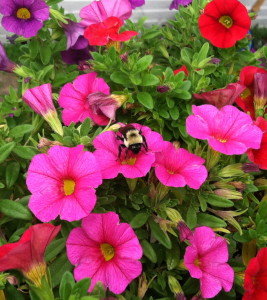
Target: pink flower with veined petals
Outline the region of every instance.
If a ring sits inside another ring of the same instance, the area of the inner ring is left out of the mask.
[[[94,1],[85,7],[81,9],[80,14],[82,21],[81,23],[86,26],[87,26],[105,21],[107,18],[112,17],[117,17],[123,20],[129,19],[132,14],[132,10],[131,3],[127,0],[102,0],[100,1]]]
[[[233,286],[234,276],[234,271],[227,262],[228,260],[228,252],[227,243],[225,239],[221,237],[217,237],[211,228],[205,226],[196,228],[193,235],[190,239],[191,246],[187,246],[184,258],[184,263],[190,274],[194,278],[200,279],[200,287],[203,298],[213,298],[219,293],[222,288],[227,292],[229,292]]]
[[[210,147],[217,151],[227,155],[239,154],[243,154],[250,148],[259,149],[262,137],[262,132],[253,122],[250,116],[238,110],[236,107],[229,105],[224,106],[220,111],[214,105],[205,105],[197,106],[193,105],[192,109],[194,115],[189,116],[186,121],[186,125],[187,133],[193,137],[198,139],[207,140]]]
[[[142,264],[138,261],[142,256],[142,248],[133,230],[129,224],[125,223],[119,223],[119,217],[114,211],[102,214],[91,214],[87,217],[83,219],[81,227],[72,230],[66,242],[67,251],[67,255],[71,263],[75,265],[74,276],[77,281],[87,277],[91,278],[91,285],[88,292],[91,292],[98,281],[101,281],[105,287],[110,289],[113,293],[118,294],[122,293],[130,282],[141,274],[142,270]]]
[[[138,130],[142,130],[142,134],[145,138],[148,146],[148,151],[145,151],[144,147],[138,154],[135,154],[130,151],[126,154],[127,149],[124,149],[119,158],[119,146],[124,143],[116,138],[122,134],[111,131],[104,132],[97,136],[93,142],[93,144],[96,149],[94,153],[96,159],[99,165],[103,178],[104,179],[108,179],[115,178],[121,172],[125,178],[132,178],[143,177],[148,173],[155,160],[155,152],[158,152],[162,150],[162,145],[163,141],[162,136],[158,133],[153,131],[148,127],[137,124],[131,124]]]
[[[89,214],[94,208],[96,201],[95,188],[99,186],[102,182],[102,178],[96,161],[92,153],[83,150],[84,146],[80,145],[76,147],[71,148],[60,146],[55,146],[50,149],[47,154],[38,154],[33,158],[29,167],[26,181],[28,188],[32,194],[29,204],[29,208],[35,215],[39,219],[43,222],[47,222],[53,220],[59,215],[61,219],[69,221],[79,220]]]
[[[164,142],[162,152],[156,153],[156,160],[154,164],[155,168],[155,173],[160,182],[167,186],[178,187],[183,187],[187,184],[189,186],[194,189],[199,189],[200,187],[206,179],[208,174],[207,170],[204,165],[205,160],[198,156],[189,152],[183,148],[176,149],[171,142]]]
[[[88,117],[95,123],[99,125],[107,125],[111,119],[115,120],[115,112],[121,104],[111,95],[110,94],[110,89],[106,82],[101,78],[97,78],[97,73],[93,72],[92,73],[80,75],[75,79],[73,83],[67,83],[60,92],[59,99],[59,105],[64,108],[62,116],[64,124],[68,126],[71,123],[83,122]]]

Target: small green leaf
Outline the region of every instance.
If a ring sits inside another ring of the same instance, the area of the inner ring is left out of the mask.
[[[157,262],[157,256],[155,251],[148,241],[146,240],[142,240],[141,243],[141,247],[142,245],[144,255],[152,262],[155,263]]]
[[[24,146],[16,146],[13,150],[14,153],[20,157],[28,160],[32,159],[32,157],[39,153],[38,150],[32,147]]]
[[[151,55],[147,55],[143,57],[138,60],[136,64],[137,71],[140,72],[146,70],[150,65],[153,59],[153,56]]]
[[[173,245],[172,249],[170,249],[166,250],[166,258],[167,268],[168,270],[172,270],[176,268],[178,266],[180,259],[180,249],[177,244],[173,243]]]
[[[152,74],[145,74],[142,79],[142,84],[140,85],[145,86],[154,86],[158,84],[159,84],[159,78],[156,76]]]
[[[55,240],[50,243],[47,248],[45,254],[46,261],[49,261],[56,257],[59,253],[60,254],[65,247],[66,245],[66,240],[65,238],[62,238]]]
[[[71,294],[72,288],[75,284],[75,281],[71,272],[67,271],[66,271],[63,276],[60,283],[59,292],[60,298],[63,300],[68,300],[68,299]]]
[[[128,86],[130,83],[131,85],[131,83],[128,76],[125,74],[119,71],[116,71],[112,73],[110,77],[111,80],[116,83]]]
[[[136,215],[135,216],[131,221],[130,224],[135,230],[135,228],[139,228],[143,226],[147,221],[149,217],[150,216],[146,213],[140,213]]]
[[[222,227],[226,227],[227,226],[226,222],[219,218],[205,213],[198,213],[197,216],[197,222],[199,225],[212,227],[213,228]]]
[[[12,143],[8,143],[0,147],[0,163],[2,163],[9,155],[15,146],[15,142],[10,142]]]
[[[149,223],[152,233],[157,240],[165,247],[168,249],[171,249],[172,245],[171,241],[168,235],[160,228],[159,224],[155,222],[151,217],[149,220]]]
[[[209,203],[211,205],[219,207],[225,207],[223,208],[230,207],[234,206],[234,203],[232,201],[214,194],[205,194],[201,195],[203,196],[207,203]]]
[[[33,131],[34,127],[33,126],[29,124],[24,124],[26,125],[19,125],[10,130],[10,134],[13,138],[17,138],[21,137],[25,134],[29,133],[29,132]]]
[[[81,297],[86,296],[91,283],[91,279],[89,278],[85,278],[81,280],[76,283],[72,290],[72,293],[70,294],[77,294]]]
[[[13,162],[9,164],[8,165],[6,169],[6,182],[7,188],[11,188],[13,186],[17,179],[19,174],[20,168],[20,164],[17,162]]]
[[[87,136],[90,130],[92,125],[91,126],[91,122],[90,118],[86,118],[83,122],[80,128],[80,135],[81,137],[86,136]]]
[[[70,271],[72,268],[72,266],[69,261],[66,254],[65,253],[61,255],[61,256],[51,263],[49,267],[52,279],[52,283],[53,287],[57,286],[61,281],[62,277],[66,271]]]
[[[32,218],[32,216],[29,210],[21,204],[18,202],[17,202],[10,200],[0,200],[0,211],[5,215],[12,218],[26,220],[31,220]]]
[[[154,103],[153,99],[149,93],[145,92],[141,92],[137,94],[138,101],[144,106],[149,109],[153,109],[154,105]]]
[[[42,63],[45,65],[47,65],[50,61],[52,54],[51,49],[48,44],[47,46],[46,44],[46,47],[43,43],[39,43],[39,51]]]

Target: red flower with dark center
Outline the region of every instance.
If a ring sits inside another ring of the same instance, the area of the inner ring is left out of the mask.
[[[247,34],[251,25],[251,21],[245,6],[237,0],[214,0],[209,3],[205,6],[204,13],[200,17],[198,22],[200,31],[202,36],[210,41],[215,47],[224,48],[229,48],[235,45],[236,42],[244,38]]]
[[[267,247],[260,249],[256,257],[250,260],[250,261],[245,272],[244,286],[245,292],[244,297],[243,295],[243,300],[262,300],[267,299],[267,279],[266,281],[267,275]]]
[[[137,35],[138,33],[134,31],[127,31],[120,33],[119,32],[120,29],[123,24],[122,20],[116,17],[109,17],[103,22],[102,22],[88,26],[86,30],[85,29],[84,37],[88,40],[90,45],[94,45],[99,46],[106,45],[115,41],[116,42],[117,41],[121,42],[130,40],[132,37]]]
[[[247,66],[241,69],[240,76],[239,82],[244,85],[246,86],[246,88],[242,93],[236,100],[236,103],[244,112],[249,113],[252,118],[255,119],[254,97],[254,77],[256,73],[258,73],[267,74],[267,71],[261,68],[256,67],[252,66]]]
[[[267,170],[267,122],[264,118],[260,117],[258,117],[255,123],[262,131],[263,133],[263,135],[261,143],[260,148],[256,150],[257,149],[249,149],[247,153],[248,156],[250,160],[256,164],[262,169]]]
[[[46,275],[46,264],[44,259],[44,255],[46,248],[56,236],[60,230],[61,226],[55,226],[51,224],[46,223],[34,225],[27,229],[24,233],[19,241],[15,243],[6,244],[0,247],[0,272],[12,269],[18,269],[23,273],[25,277],[29,279],[37,286],[41,286],[41,281],[42,277]]]

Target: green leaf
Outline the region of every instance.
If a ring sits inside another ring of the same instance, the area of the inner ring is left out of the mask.
[[[91,122],[90,118],[86,118],[83,122],[80,128],[80,135],[81,137],[86,136],[87,136],[90,130],[92,125],[91,126]]]
[[[65,272],[60,283],[59,292],[60,298],[63,300],[68,300],[68,299],[71,294],[72,289],[75,284],[75,281],[71,272],[67,271],[68,272]]]
[[[168,235],[164,232],[163,231],[159,225],[159,224],[155,222],[151,217],[149,220],[149,225],[151,229],[152,233],[157,240],[165,247],[168,249],[170,249],[172,248],[172,244],[170,239]]]
[[[196,211],[194,207],[192,206],[190,206],[187,212],[186,218],[186,222],[189,228],[193,228],[196,227],[197,220],[196,215]]]
[[[227,226],[226,222],[219,218],[205,213],[198,213],[197,216],[197,222],[199,225],[212,227],[213,228],[222,227],[226,227]]]
[[[6,182],[7,188],[11,188],[13,186],[17,179],[20,171],[20,164],[17,162],[12,162],[7,166],[5,176],[6,174]]]
[[[0,147],[0,163],[2,163],[9,155],[15,146],[16,145],[15,142],[10,142],[12,143],[8,143]]]
[[[151,55],[147,55],[143,57],[138,60],[136,64],[137,71],[140,72],[146,70],[150,65],[153,59],[153,56]]]
[[[176,268],[178,265],[180,261],[180,249],[177,244],[172,243],[174,244],[173,245],[172,249],[168,250],[166,250],[166,260],[167,268],[168,270],[172,270]]]
[[[152,262],[155,263],[157,262],[157,256],[155,251],[148,241],[146,240],[142,240],[141,243],[141,247],[142,245],[144,255]]]
[[[81,297],[86,296],[91,283],[91,279],[89,278],[85,278],[77,282],[73,288],[71,295],[72,294],[77,294]]]
[[[230,207],[234,206],[234,203],[232,201],[214,194],[203,194],[199,197],[203,196],[207,203],[209,203],[211,205],[219,207],[225,207],[223,208]]]
[[[56,257],[59,253],[60,254],[65,247],[66,243],[66,239],[65,238],[61,238],[56,240],[55,240],[50,243],[47,248],[45,253],[45,257],[46,261],[49,261]]]
[[[29,47],[31,59],[35,59],[37,57],[38,53],[38,42],[37,38],[34,38],[30,41],[29,46]]]
[[[207,42],[205,43],[204,43],[202,47],[201,48],[201,49],[198,54],[197,63],[198,66],[203,60],[207,58],[208,53],[209,49],[209,43]]]
[[[47,45],[42,44],[44,43],[39,43],[39,51],[41,60],[44,65],[47,65],[50,61],[52,53],[49,44]]]
[[[32,147],[24,146],[16,146],[13,150],[14,153],[20,157],[28,160],[32,159],[32,157],[39,153],[38,150]]]
[[[125,74],[119,71],[116,71],[112,73],[110,77],[111,80],[116,83],[128,86],[130,83],[131,85],[131,83],[128,76]]]
[[[18,202],[17,202],[10,200],[0,200],[0,212],[7,216],[15,219],[30,220],[32,219],[32,216],[29,210],[21,204]]]
[[[139,228],[143,226],[147,221],[149,217],[150,216],[146,213],[140,213],[136,215],[134,215],[136,216],[132,219],[130,223],[131,227],[135,229],[135,228]]]
[[[142,79],[142,84],[140,85],[145,86],[154,86],[158,84],[159,84],[159,78],[152,74],[145,74]]]
[[[61,255],[61,256],[51,263],[49,267],[52,279],[52,286],[54,287],[58,285],[61,281],[62,276],[63,276],[66,271],[70,271],[72,268],[72,266],[69,261],[66,254],[65,253]]]
[[[154,105],[154,103],[153,99],[149,93],[145,92],[141,92],[137,94],[138,101],[144,106],[149,109],[153,109]]]
[[[34,127],[33,126],[29,124],[24,124],[26,125],[19,125],[10,130],[10,135],[14,138],[24,137],[23,136],[23,135],[28,133],[32,131],[33,131]]]

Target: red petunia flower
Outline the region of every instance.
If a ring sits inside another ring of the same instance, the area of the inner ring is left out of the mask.
[[[251,21],[246,8],[242,3],[237,0],[214,0],[209,3],[205,7],[204,12],[200,17],[198,22],[200,31],[202,36],[210,41],[215,47],[224,48],[229,48],[235,45],[236,42],[244,38],[247,34],[251,25]]]
[[[244,286],[245,292],[244,297],[243,295],[243,300],[260,300],[267,299],[267,280],[266,282],[267,274],[267,247],[260,249],[256,257],[250,260],[250,261],[245,272]]]
[[[263,133],[263,135],[261,143],[260,148],[256,150],[257,149],[249,149],[247,153],[248,156],[250,160],[256,164],[262,169],[267,170],[267,122],[264,118],[260,117],[258,117],[255,123],[262,131]]]
[[[19,241],[15,243],[6,244],[0,247],[0,272],[12,269],[18,269],[23,273],[25,277],[32,281],[36,286],[40,287],[42,277],[46,275],[46,264],[44,259],[44,255],[46,248],[49,244],[53,240],[60,230],[61,226],[55,226],[51,224],[46,223],[34,225],[27,229],[24,233]]]
[[[236,100],[236,103],[244,112],[249,113],[252,118],[255,119],[254,97],[254,77],[256,73],[267,74],[267,71],[261,68],[256,67],[252,66],[247,66],[241,69],[240,76],[239,82],[244,85],[246,86],[246,88],[242,93]]]
[[[132,37],[137,35],[138,33],[134,31],[127,31],[120,33],[119,32],[120,29],[123,24],[122,20],[116,17],[110,17],[105,20],[105,21],[95,24],[88,26],[86,30],[85,29],[84,37],[88,40],[90,45],[95,46],[93,45],[99,46],[106,45],[112,42],[116,42],[117,41],[121,42],[130,40]]]
[[[184,72],[187,77],[189,76],[189,73],[186,66],[184,64],[181,68],[174,70],[174,75],[176,75],[181,72]]]

